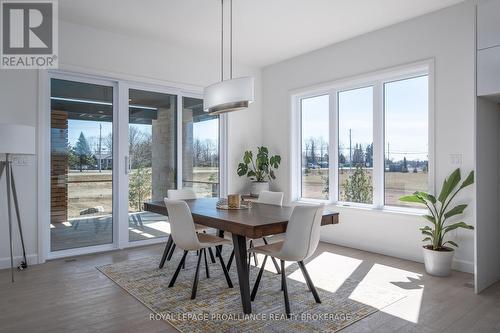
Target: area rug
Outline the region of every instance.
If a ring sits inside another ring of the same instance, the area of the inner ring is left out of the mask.
[[[318,305],[303,280],[291,278],[287,280],[292,315],[290,319],[286,319],[280,276],[275,273],[270,259],[266,265],[255,301],[252,304],[252,315],[243,315],[236,270],[234,265],[229,272],[235,288],[228,288],[219,263],[211,264],[209,259],[210,279],[206,278],[202,259],[196,300],[189,299],[197,260],[196,253],[189,253],[185,267],[181,272],[174,287],[168,289],[168,284],[182,255],[178,251],[163,269],[158,269],[159,257],[152,257],[128,261],[97,267],[100,271],[151,310],[150,320],[165,320],[182,332],[327,332],[336,332],[389,305],[405,297],[405,294],[383,289],[375,285],[367,285],[348,278],[339,286],[328,287],[328,278],[323,277],[318,290],[322,303]],[[297,276],[298,264],[291,264],[287,269],[287,276]],[[250,283],[252,288],[259,268],[251,265],[250,274]],[[349,297],[354,294],[363,294],[363,302],[357,301],[360,297]],[[229,253],[224,253],[223,257],[228,258]],[[314,282],[316,276],[310,272]]]

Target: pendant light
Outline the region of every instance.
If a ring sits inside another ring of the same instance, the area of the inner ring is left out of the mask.
[[[254,77],[248,77],[233,78],[232,74],[233,70],[232,29],[232,0],[230,0],[230,78],[224,81],[224,0],[221,0],[221,18],[222,22],[221,43],[221,81],[204,88],[204,111],[215,115],[228,112],[240,110],[248,108],[249,104],[253,102],[254,98]]]

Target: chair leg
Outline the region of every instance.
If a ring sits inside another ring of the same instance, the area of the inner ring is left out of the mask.
[[[277,274],[281,274],[281,272],[278,262],[277,264],[277,260],[273,257],[271,257],[272,260],[274,265],[277,272]],[[265,237],[262,238],[265,244],[267,245],[268,243]]]
[[[187,255],[188,251],[185,250],[182,258],[174,274],[171,279],[171,280],[168,286],[170,288],[174,286],[176,280]]]
[[[229,275],[228,271],[224,262],[222,256],[218,247],[216,247],[216,253],[219,258],[220,263],[223,271],[229,288],[233,288],[233,285]]]
[[[216,260],[215,260],[213,252],[211,248],[208,248],[209,253],[211,260],[212,263],[216,263]]]
[[[268,257],[269,256],[265,256],[261,267],[260,269],[251,294],[251,301],[254,301],[256,296],[261,278],[263,273],[266,261]]]
[[[306,280],[308,286],[313,295],[316,302],[317,303],[321,303],[321,301],[314,285],[306,269],[305,265],[303,261],[299,261],[298,264]]]
[[[257,264],[256,257],[255,253],[251,253],[248,257],[248,268],[250,271],[251,261],[252,255],[254,258],[254,262],[256,266]],[[253,246],[253,240],[250,240],[249,244],[249,248],[252,248]]]
[[[200,254],[198,257],[197,265],[194,278],[192,289],[191,299],[195,299],[196,297],[196,295],[198,283],[199,270],[202,256],[201,253]]]
[[[234,258],[235,253],[233,248],[233,252],[232,250],[230,257],[228,261],[227,267],[227,271],[229,271]],[[219,254],[220,256],[220,251]]]
[[[281,260],[281,267],[282,275],[281,273],[282,279],[282,287],[284,295],[285,307],[287,318],[290,318],[290,307],[288,295],[286,280],[285,267],[285,261],[283,260]]]
[[[257,254],[255,253],[253,254],[255,266],[258,266],[258,261]]]
[[[173,241],[172,237],[170,234],[169,237],[163,253],[159,266],[160,269],[163,268],[168,254],[172,245]]]
[[[170,252],[167,257],[167,261],[170,261],[175,250],[176,246],[175,242],[174,244],[173,242]]]
[[[207,258],[206,251],[205,247],[203,250],[202,248],[202,251],[204,258],[206,274],[206,277],[207,279],[210,278],[208,263]]]

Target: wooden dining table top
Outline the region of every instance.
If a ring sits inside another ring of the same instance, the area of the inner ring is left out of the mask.
[[[258,203],[251,203],[250,208],[235,210],[220,209],[216,207],[219,198],[198,198],[200,199],[185,200],[191,210],[194,222],[200,224],[217,229],[222,230],[254,239],[260,237],[282,233],[286,231],[287,224],[292,213],[294,207],[284,206],[280,206]],[[164,200],[156,201],[144,202],[144,210],[164,215],[168,215]],[[339,223],[339,213],[326,208],[323,212],[322,225],[336,224]]]

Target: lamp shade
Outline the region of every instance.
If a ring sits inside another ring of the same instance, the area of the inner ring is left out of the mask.
[[[237,79],[226,80],[209,86],[204,89],[204,111],[213,114],[218,114],[243,109],[248,107],[248,105],[254,101],[254,77],[242,77]]]
[[[22,125],[8,124],[0,124],[0,153],[6,154],[33,155],[35,154],[35,127]]]

